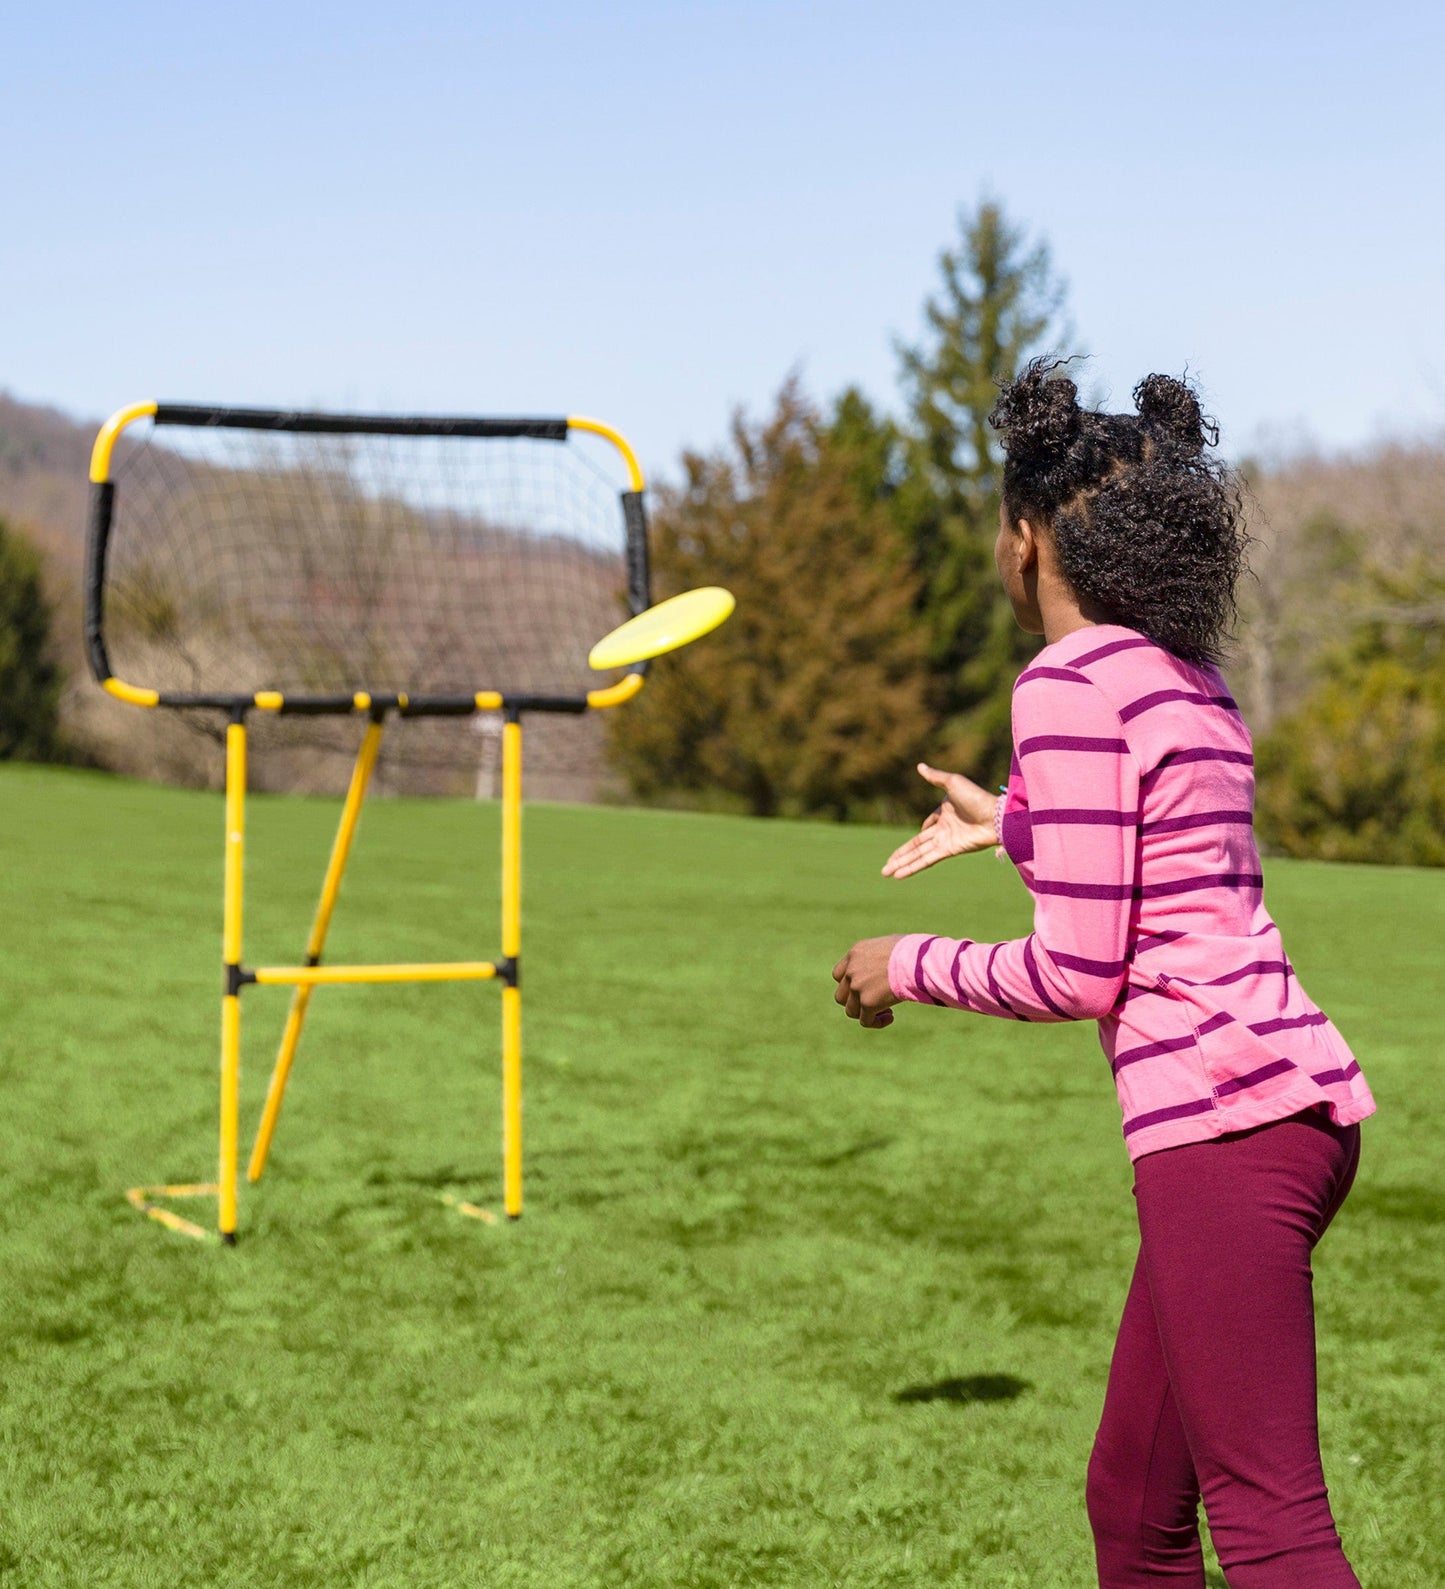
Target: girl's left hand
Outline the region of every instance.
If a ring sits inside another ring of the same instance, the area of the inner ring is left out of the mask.
[[[892,949],[903,935],[898,934],[856,942],[832,970],[836,984],[835,1002],[843,1006],[848,1016],[859,1021],[864,1028],[879,1029],[892,1024],[891,1007],[900,1002],[894,994],[889,981],[888,967]]]

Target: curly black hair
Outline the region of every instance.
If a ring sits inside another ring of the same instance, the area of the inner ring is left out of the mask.
[[[1010,522],[1026,519],[1053,538],[1062,574],[1076,595],[1192,663],[1218,662],[1226,651],[1236,614],[1235,589],[1248,548],[1240,484],[1225,463],[1205,451],[1218,443],[1218,429],[1186,382],[1158,374],[1147,375],[1134,390],[1135,414],[1111,414],[1079,408],[1076,384],[1060,371],[1068,361],[1046,357],[1033,360],[1016,380],[1003,387],[989,421],[1002,435],[1005,452],[1002,499]]]

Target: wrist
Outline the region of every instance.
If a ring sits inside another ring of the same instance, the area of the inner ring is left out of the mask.
[[[891,948],[888,961],[888,981],[894,997],[900,1002],[921,1002],[919,987],[922,953],[937,935],[915,933],[899,936]]]

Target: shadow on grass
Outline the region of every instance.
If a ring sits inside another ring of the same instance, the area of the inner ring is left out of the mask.
[[[965,1377],[946,1378],[932,1383],[909,1386],[894,1393],[893,1401],[902,1404],[942,1401],[962,1404],[1013,1400],[1032,1387],[1029,1382],[1007,1374],[984,1374]]]
[[[379,1188],[395,1187],[437,1190],[451,1190],[459,1186],[472,1186],[484,1184],[496,1177],[495,1165],[487,1169],[477,1166],[470,1170],[451,1165],[436,1170],[411,1172],[385,1169],[372,1170],[366,1177],[366,1185]]]
[[[894,1137],[876,1137],[861,1141],[839,1152],[814,1160],[815,1165],[820,1168],[833,1168],[854,1159],[885,1149],[893,1144]]]

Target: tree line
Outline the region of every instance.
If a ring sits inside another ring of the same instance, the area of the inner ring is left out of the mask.
[[[1064,292],[1044,244],[1030,241],[994,202],[962,218],[958,243],[940,255],[938,288],[925,304],[923,338],[898,350],[902,417],[883,414],[854,386],[823,407],[806,397],[796,376],[786,381],[766,419],[735,416],[728,445],[710,454],[684,453],[680,479],[661,487],[654,508],[654,568],[662,595],[703,583],[726,583],[738,597],[738,615],[716,636],[656,665],[648,709],[612,720],[611,750],[637,796],[647,799],[730,804],[752,813],[896,819],[928,803],[913,764],[925,758],[996,781],[1008,772],[1011,684],[1040,643],[1018,631],[993,567],[1003,456],[988,420],[1000,382],[1063,335]]]
[[[941,253],[919,340],[899,347],[897,412],[884,411],[855,386],[819,402],[791,375],[764,416],[735,415],[725,442],[710,452],[688,452],[652,500],[656,594],[720,582],[739,597],[734,619],[706,641],[655,664],[648,691],[635,708],[608,715],[608,758],[635,798],[653,802],[849,820],[908,819],[932,800],[913,766],[922,759],[996,784],[1008,771],[1012,682],[1040,643],[1018,632],[993,568],[1002,458],[987,417],[999,388],[1036,352],[1069,347],[1064,288],[1045,244],[1026,235],[995,202],[961,213],[957,241]],[[1244,462],[1255,547],[1235,655],[1227,670],[1257,739],[1259,832],[1267,848],[1300,856],[1445,865],[1445,446],[1423,442],[1379,448],[1364,457]],[[40,558],[18,529],[0,524],[0,757],[96,756],[67,732]]]

